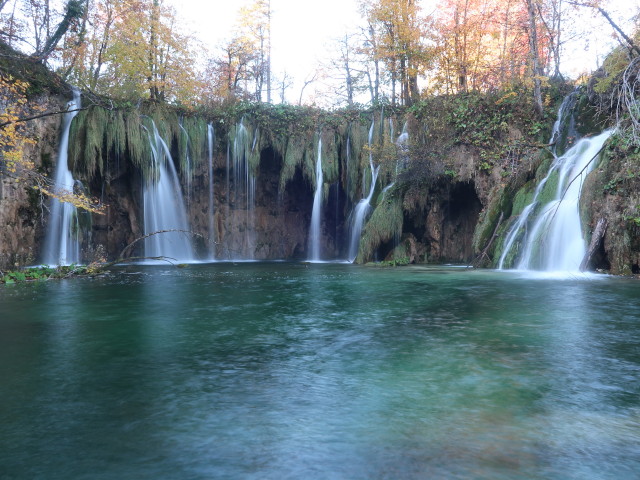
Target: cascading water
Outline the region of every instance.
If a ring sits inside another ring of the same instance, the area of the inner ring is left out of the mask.
[[[320,248],[321,226],[323,195],[322,151],[322,139],[320,138],[318,142],[318,146],[316,166],[316,186],[310,226],[308,243],[309,257],[309,261],[320,261]]]
[[[579,202],[583,181],[594,166],[596,158],[600,153],[605,142],[613,132],[609,130],[594,137],[581,139],[558,160],[558,184],[554,199],[543,207],[525,241],[522,255],[517,269],[537,269],[549,271],[577,272],[585,254],[586,246],[583,238],[579,210]]]
[[[577,90],[566,96],[558,110],[556,121],[553,126],[550,140],[551,150],[555,160],[546,175],[539,183],[534,192],[531,203],[526,206],[520,214],[517,220],[506,235],[504,248],[498,263],[498,269],[502,270],[506,260],[517,240],[523,241],[523,235],[526,235],[526,228],[528,224],[529,217],[535,212],[539,202],[538,199],[545,186],[549,179],[559,167],[562,162],[558,155],[562,154],[570,144],[578,138],[578,133],[575,127],[575,120],[573,108],[577,98]]]
[[[575,103],[576,93],[575,91],[564,99],[558,111],[557,118],[553,126],[551,137],[549,144],[553,146],[551,151],[555,160],[546,175],[538,185],[533,195],[531,203],[524,208],[506,236],[504,248],[498,263],[498,269],[503,270],[505,262],[514,245],[518,239],[522,240],[522,236],[526,233],[525,229],[530,216],[538,205],[538,199],[546,184],[551,175],[556,171],[560,163],[557,155],[563,152],[569,138],[575,139],[577,133],[575,130],[575,122],[572,108]]]
[[[550,271],[578,271],[585,249],[579,214],[579,201],[583,180],[595,165],[595,159],[611,132],[604,132],[598,136],[579,140],[573,147],[564,152],[565,148],[577,138],[572,108],[577,94],[573,93],[564,100],[558,112],[558,117],[554,125],[550,142],[553,146],[554,161],[547,174],[536,187],[532,200],[523,210],[514,224],[506,235],[503,251],[498,263],[498,268],[503,269],[514,248],[519,247],[521,251],[514,262],[518,269],[532,269]],[[553,200],[541,205],[539,200],[550,179],[557,177],[557,185]]]
[[[371,207],[370,203],[374,193],[379,170],[379,166],[374,166],[373,161],[373,155],[370,149],[369,159],[371,174],[371,181],[369,193],[366,198],[361,199],[356,206],[351,214],[350,237],[348,256],[348,261],[354,262],[358,253],[360,239],[365,220],[370,212]],[[374,123],[372,122],[369,132],[368,142],[371,148],[373,136]]]
[[[214,147],[215,133],[212,125],[208,123],[207,130],[208,154],[209,195],[208,223],[209,247],[209,259],[215,259],[215,222],[214,199],[214,189],[213,166],[213,151]]]
[[[68,265],[80,262],[80,249],[78,217],[76,207],[69,202],[61,202],[53,197],[50,208],[50,215],[43,253],[43,263],[50,265]],[[73,89],[73,100],[68,103],[67,112],[63,118],[63,124],[55,173],[54,184],[54,192],[73,192],[75,181],[68,167],[68,147],[70,127],[73,119],[81,107],[80,90]]]
[[[407,168],[409,159],[409,137],[407,129],[407,123],[405,122],[402,132],[397,138],[396,143],[398,151],[398,155],[396,165],[396,169],[395,173],[397,177],[399,171]]]
[[[195,257],[188,233],[189,229],[185,207],[177,173],[167,145],[160,135],[154,122],[151,121],[152,131],[147,130],[152,153],[152,166],[150,174],[144,183],[143,197],[144,209],[144,232],[146,236],[156,232],[169,231],[152,235],[145,239],[145,257],[158,257],[163,256],[184,262],[193,261]]]
[[[239,242],[227,246],[230,258],[237,260],[250,260],[254,258],[255,244],[255,200],[256,180],[251,167],[251,156],[256,154],[258,132],[252,138],[242,119],[236,127],[232,148],[228,145],[227,156],[227,231],[236,232],[242,236]],[[238,208],[242,203],[244,207],[243,219],[240,214],[234,214],[233,218],[229,218],[232,202]],[[233,182],[230,186],[230,169],[233,169]],[[233,188],[233,195],[230,194]]]
[[[234,256],[238,259],[252,260],[255,248],[255,220],[254,215],[256,184],[256,179],[251,170],[251,157],[255,152],[257,137],[257,133],[252,138],[244,123],[242,118],[236,128],[236,135],[233,141],[233,149],[231,158],[233,166],[234,204],[238,205],[244,200],[244,225],[238,227],[240,231],[244,231],[241,248],[245,255],[237,256],[238,252],[234,252]]]

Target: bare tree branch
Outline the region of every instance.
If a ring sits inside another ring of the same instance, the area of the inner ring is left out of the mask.
[[[629,50],[634,52],[638,55],[640,55],[640,49],[633,41],[629,36],[625,34],[623,30],[616,24],[610,16],[604,9],[597,5],[591,5],[587,3],[578,2],[574,1],[568,1],[569,4],[576,6],[591,8],[596,9],[608,22],[617,33],[627,42]]]
[[[189,235],[203,237],[203,236],[194,232],[186,230],[178,229],[168,229],[164,230],[161,230],[150,233],[137,238],[132,242],[127,245],[121,252],[119,256],[120,259],[124,259],[127,251],[140,241],[150,237],[158,234],[175,232],[187,234]]]

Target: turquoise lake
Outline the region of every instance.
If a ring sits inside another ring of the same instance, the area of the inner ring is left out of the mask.
[[[98,278],[60,280],[0,287],[0,479],[19,479],[621,479],[640,478],[640,282],[634,279],[579,275],[563,278],[450,267],[373,268],[344,264],[267,263],[213,263],[177,268],[170,266],[128,266]]]

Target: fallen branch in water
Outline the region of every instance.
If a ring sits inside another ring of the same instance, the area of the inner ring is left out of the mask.
[[[148,238],[155,235],[165,233],[182,233],[194,236],[198,236],[204,238],[202,235],[187,230],[177,229],[168,229],[164,230],[161,230],[150,233],[137,238],[132,242],[127,245],[121,252],[119,256],[121,260],[125,259],[127,251],[140,241]],[[160,258],[172,258],[170,257],[157,257]],[[153,259],[152,257],[148,257],[148,259]],[[142,259],[143,257],[138,258]]]

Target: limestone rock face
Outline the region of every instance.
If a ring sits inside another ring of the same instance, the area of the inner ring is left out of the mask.
[[[39,194],[24,181],[19,181],[0,171],[0,269],[14,268],[18,265],[32,264],[38,261],[39,248],[43,239],[48,200]],[[30,121],[27,126],[27,134],[37,142],[25,146],[24,158],[34,163],[37,171],[50,174],[56,154],[61,121],[60,114]],[[57,111],[64,110],[66,103],[64,99],[56,97],[40,97],[32,101],[43,111]]]
[[[288,137],[286,133],[258,134],[259,128],[253,127],[251,189],[246,188],[248,180],[235,174],[228,154],[233,145],[232,128],[222,132],[209,166],[206,147],[200,146],[198,161],[187,176],[180,147],[182,129],[165,123],[165,135],[173,135],[173,142],[167,142],[178,174],[196,258],[202,260],[303,260],[308,257],[309,227],[314,199],[314,173],[317,136]],[[541,159],[531,156],[519,160],[518,169],[508,159],[488,165],[475,145],[456,143],[428,166],[433,172],[429,182],[403,182],[393,158],[395,145],[386,140],[387,157],[370,203],[374,211],[364,227],[362,239],[367,239],[367,253],[359,256],[359,261],[390,260],[467,263],[486,250],[485,265],[490,266],[496,252],[486,246],[499,244],[514,210],[519,190],[532,188]],[[90,175],[80,168],[73,175],[107,206],[104,215],[91,215],[82,236],[82,262],[118,259],[126,246],[134,244],[127,255],[144,256],[144,237],[143,167],[125,155],[103,146],[101,167]],[[588,177],[581,202],[586,239],[600,217],[608,218],[609,226],[593,267],[617,273],[640,273],[640,182],[631,163],[615,159],[605,162]],[[323,133],[324,198],[320,242],[323,260],[346,259],[349,243],[350,212],[369,190],[370,166],[366,142],[369,120],[347,133],[347,125]],[[0,173],[0,269],[39,262],[49,217],[48,202],[25,184]],[[41,172],[53,176],[62,120],[61,114],[30,121],[28,129],[37,143],[28,146],[25,154]],[[46,111],[63,111],[68,98],[44,96],[33,101]],[[146,131],[140,111],[129,112],[136,122],[134,131]],[[509,138],[523,137],[515,127],[510,127]],[[89,151],[82,140],[75,144],[83,153]],[[395,182],[396,189],[384,192]],[[347,144],[356,146],[348,153]],[[200,129],[207,123],[200,118]]]
[[[611,157],[609,152],[598,167],[586,179],[581,200],[582,221],[585,235],[588,240],[600,219],[606,219],[608,223],[603,244],[595,257],[591,266],[594,269],[608,271],[613,274],[640,274],[640,179],[634,174],[634,159],[615,156]]]

